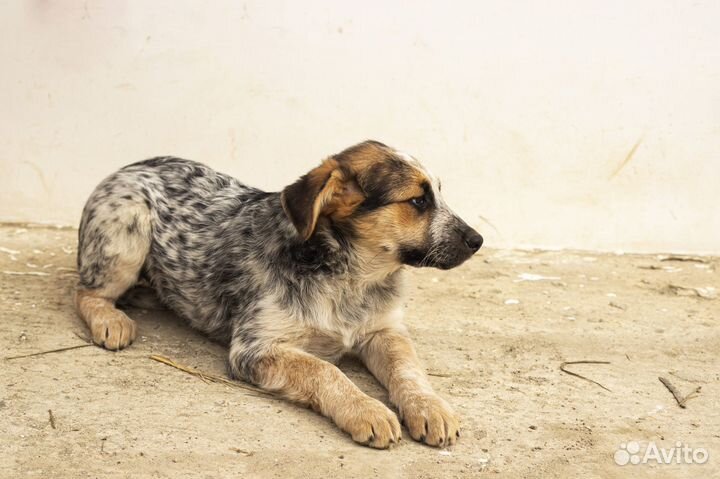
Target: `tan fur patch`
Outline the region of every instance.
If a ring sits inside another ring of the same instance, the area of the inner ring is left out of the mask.
[[[347,217],[365,198],[360,189],[351,177],[347,177],[346,173],[341,169],[335,159],[329,158],[316,168],[312,170],[299,180],[283,190],[281,200],[283,208],[293,222],[302,238],[307,240],[314,232],[320,217],[327,216],[337,220]]]
[[[391,402],[399,408],[400,415],[413,438],[434,446],[445,446],[454,444],[459,436],[459,423],[450,406],[434,392],[419,361],[409,338],[402,332],[389,329],[373,333],[361,349],[361,357],[370,371],[388,390]]]
[[[111,300],[103,297],[96,291],[78,289],[75,298],[76,307],[80,316],[87,324],[91,332],[93,342],[110,350],[117,350],[125,348],[133,342],[136,336],[136,323],[124,313],[116,308]]]
[[[401,440],[400,425],[394,413],[381,403],[360,391],[338,368],[307,353],[294,349],[277,348],[274,352],[259,360],[254,372],[254,380],[261,387],[281,394],[288,399],[301,403],[330,418],[344,431],[348,432],[356,442],[383,449]]]

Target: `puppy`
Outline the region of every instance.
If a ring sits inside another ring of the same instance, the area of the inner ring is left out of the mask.
[[[334,364],[343,354],[355,353],[386,388],[412,438],[432,446],[452,445],[459,436],[459,423],[450,406],[433,391],[401,320],[403,313],[400,293],[404,265],[448,269],[460,265],[479,249],[484,239],[450,210],[442,199],[440,183],[414,158],[375,141],[366,141],[329,158],[281,192],[268,193],[245,185],[200,163],[169,157],[155,158],[129,165],[104,180],[91,195],[83,211],[79,233],[78,266],[80,278],[75,301],[80,316],[89,326],[94,343],[116,351],[130,345],[136,336],[136,323],[114,306],[117,300],[141,279],[147,280],[163,303],[197,329],[229,346],[229,374],[309,407],[332,420],[356,442],[376,448],[386,448],[401,439],[400,421],[388,407],[360,391]]]

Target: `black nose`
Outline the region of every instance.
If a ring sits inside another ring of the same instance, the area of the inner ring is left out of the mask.
[[[483,243],[483,238],[480,234],[473,230],[467,232],[464,240],[466,245],[473,253],[479,250]]]

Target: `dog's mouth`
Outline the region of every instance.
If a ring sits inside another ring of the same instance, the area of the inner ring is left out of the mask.
[[[432,267],[444,270],[452,269],[459,266],[470,258],[473,254],[479,250],[482,240],[480,239],[480,244],[476,246],[470,247],[466,245],[460,246],[455,245],[451,246],[429,248],[425,250],[418,248],[402,248],[399,250],[400,256],[400,260],[403,264],[415,267]]]
[[[481,248],[484,240],[480,234],[461,220],[457,218],[457,223],[449,229],[442,239],[428,242],[427,246],[401,246],[399,250],[400,261],[404,264],[416,267],[433,267],[445,270],[454,268],[465,262]]]

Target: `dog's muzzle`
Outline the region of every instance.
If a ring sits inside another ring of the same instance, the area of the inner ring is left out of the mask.
[[[459,266],[480,249],[483,243],[483,237],[476,231],[459,218],[454,217],[450,226],[446,227],[446,233],[423,249],[417,248],[400,249],[401,259],[404,264],[418,267],[433,267],[446,270]]]

